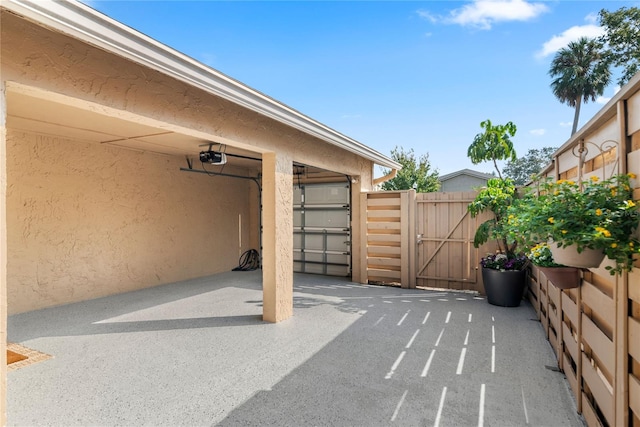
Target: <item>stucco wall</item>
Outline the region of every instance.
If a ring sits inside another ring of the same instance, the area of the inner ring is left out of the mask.
[[[206,275],[229,270],[237,265],[240,252],[250,248],[252,219],[249,212],[252,181],[181,172],[183,159],[8,130],[7,153],[8,304],[10,314]],[[239,214],[242,222],[243,247],[239,246]]]
[[[177,172],[184,165],[184,157],[174,158],[25,134],[13,129],[8,136],[10,183],[8,206],[9,305],[11,313],[214,273],[236,266],[240,250],[229,245],[237,245],[238,213],[242,212],[243,237],[250,243],[242,250],[259,247],[258,193],[253,182]],[[1,43],[1,73],[3,82],[11,82],[107,107],[162,124],[163,128],[206,140],[225,141],[229,145],[262,153],[285,153],[288,159],[359,178],[353,199],[354,213],[359,211],[358,191],[371,189],[373,165],[370,161],[197,88],[97,48],[2,12]],[[359,216],[354,216],[353,229],[359,230]],[[358,234],[354,232],[354,245],[359,245]],[[11,117],[11,102],[6,109]]]

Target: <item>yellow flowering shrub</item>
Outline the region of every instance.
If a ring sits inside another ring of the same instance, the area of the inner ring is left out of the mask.
[[[575,244],[579,252],[587,248],[603,250],[607,257],[615,261],[615,267],[606,267],[614,274],[633,269],[633,256],[640,253],[640,243],[633,235],[640,221],[640,213],[637,200],[633,200],[633,192],[629,181],[636,176],[632,174],[621,174],[606,180],[600,180],[594,176],[580,184],[569,180],[549,180],[542,182],[538,189],[539,195],[532,191],[527,192],[523,197],[513,202],[508,211],[509,219],[508,230],[512,237],[529,247],[551,240],[563,248]]]
[[[552,254],[550,249],[547,243],[539,243],[532,248],[527,255],[530,261],[534,264],[541,267],[556,267],[561,266],[554,262]]]

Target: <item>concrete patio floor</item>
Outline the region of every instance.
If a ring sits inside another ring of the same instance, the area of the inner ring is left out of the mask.
[[[134,426],[218,425],[229,426],[379,426],[394,425],[417,426],[583,426],[562,374],[548,369],[556,361],[532,308],[525,302],[518,308],[495,307],[474,294],[415,290],[353,284],[344,279],[309,275],[295,275],[294,317],[277,325],[261,321],[262,306],[261,271],[228,273],[9,317],[8,340],[54,357],[8,372],[8,424],[23,426],[119,425]]]

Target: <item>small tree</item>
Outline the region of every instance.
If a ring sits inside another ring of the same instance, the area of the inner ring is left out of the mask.
[[[523,185],[530,181],[534,175],[536,175],[546,166],[551,162],[554,153],[557,149],[553,147],[545,147],[541,149],[530,149],[525,156],[518,158],[514,161],[509,161],[504,168],[505,177],[512,179],[515,185]]]
[[[467,208],[473,217],[488,210],[493,213],[494,217],[482,223],[476,231],[474,239],[474,247],[478,248],[491,238],[496,239],[500,251],[510,259],[516,258],[516,249],[517,243],[510,238],[504,227],[507,220],[506,211],[517,195],[512,179],[503,179],[501,172],[497,164],[497,160],[508,160],[515,161],[517,157],[510,137],[515,136],[516,127],[511,121],[504,125],[492,125],[489,119],[479,124],[485,131],[476,135],[468,150],[468,156],[474,165],[486,161],[492,161],[500,178],[488,179],[487,186],[480,191],[472,203]]]
[[[406,151],[402,148],[396,146],[391,152],[391,158],[402,165],[402,167],[394,178],[383,183],[381,189],[389,191],[414,189],[420,193],[439,191],[440,186],[438,170],[432,170],[427,154],[421,155],[417,161],[413,149]],[[385,170],[384,173],[387,174],[391,171]]]
[[[508,160],[515,161],[517,157],[510,137],[514,137],[517,129],[512,122],[502,125],[493,126],[490,120],[485,120],[479,124],[485,131],[476,135],[473,142],[468,149],[468,156],[474,165],[487,161],[492,161],[500,179],[502,179],[502,175],[497,163],[498,160]]]

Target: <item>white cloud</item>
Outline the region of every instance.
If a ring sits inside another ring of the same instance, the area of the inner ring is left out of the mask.
[[[599,17],[597,13],[590,13],[585,17],[585,21],[588,23],[593,24],[597,24],[599,20]]]
[[[477,0],[472,3],[464,6],[451,12],[451,22],[464,26],[470,26],[486,30],[491,29],[492,24],[499,22],[518,21],[526,21],[534,18],[547,11],[547,6],[541,3],[531,3],[524,0]]]
[[[472,2],[460,8],[452,10],[447,17],[434,15],[428,11],[420,10],[416,12],[420,17],[433,23],[442,22],[448,24],[455,24],[463,26],[468,26],[484,30],[490,30],[492,25],[499,22],[520,21],[526,21],[534,18],[548,11],[548,7],[541,2],[530,2],[526,0],[473,0]]]
[[[602,27],[592,24],[589,24],[581,26],[574,26],[566,30],[558,35],[554,35],[551,39],[544,43],[541,50],[536,53],[536,57],[543,58],[555,53],[560,49],[567,46],[570,42],[575,41],[582,37],[595,38],[604,34],[604,30]]]
[[[532,135],[539,136],[545,135],[546,131],[545,129],[533,129],[528,132]]]
[[[423,10],[419,10],[416,12],[418,16],[432,23],[436,23],[440,20],[439,18],[428,11]]]
[[[558,124],[562,127],[569,127],[573,125],[573,123],[571,122],[561,122]]]

